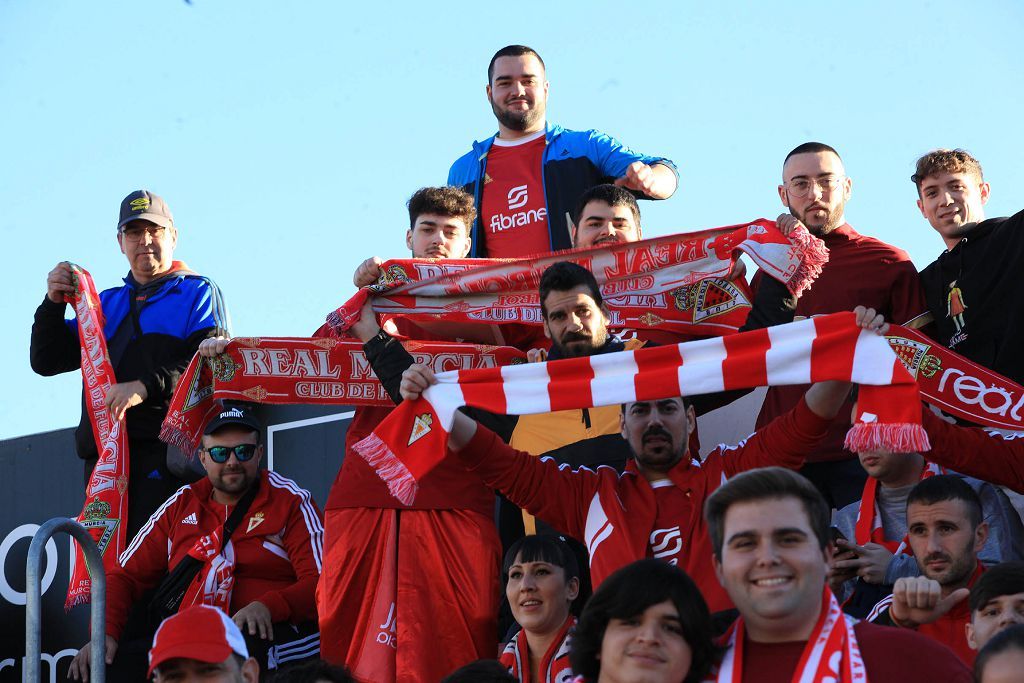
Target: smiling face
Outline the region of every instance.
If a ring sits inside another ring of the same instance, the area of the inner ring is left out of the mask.
[[[692,659],[692,651],[684,636],[678,610],[669,599],[648,608],[634,617],[621,619],[615,618],[610,619],[605,630],[599,655],[600,671],[597,683],[681,683],[689,672]]]
[[[626,404],[625,408],[620,414],[620,431],[632,451],[641,472],[649,480],[663,479],[668,471],[687,455],[690,434],[695,426],[695,414],[692,406],[684,406],[681,397],[655,401],[640,401]]]
[[[944,593],[966,585],[977,565],[977,553],[984,545],[987,535],[987,525],[983,522],[975,528],[972,523],[967,502],[954,499],[939,501],[928,505],[917,502],[910,503],[907,508],[908,541],[922,573],[942,586]]]
[[[830,232],[845,222],[844,208],[852,193],[852,180],[846,176],[842,162],[836,154],[826,151],[795,154],[785,162],[783,172],[783,184],[778,187],[779,197],[792,215],[801,221],[813,235],[821,236]]]
[[[546,636],[555,634],[568,617],[571,603],[579,593],[579,582],[577,578],[567,579],[563,568],[545,561],[524,562],[518,555],[508,570],[508,582],[506,586],[506,595],[514,617],[528,636]]]
[[[258,446],[255,456],[244,462],[240,462],[234,452],[229,455],[225,463],[215,463],[206,450],[200,451],[200,460],[214,489],[214,497],[218,502],[230,504],[237,501],[249,489],[259,476],[259,464],[263,450],[262,446]],[[211,434],[203,436],[203,449],[215,446],[235,446],[241,444],[259,444],[259,434],[242,426],[228,425]]]
[[[759,642],[786,642],[807,639],[819,615],[827,568],[827,556],[820,546],[802,502],[795,497],[737,502],[727,509],[724,518],[721,558],[713,558],[719,580],[742,615],[751,638]]]
[[[545,78],[545,70],[539,59],[534,54],[525,54],[520,56],[503,56],[494,61],[491,83],[486,87],[487,96],[495,116],[502,128],[519,133],[531,133],[543,127],[548,93],[548,84]]]
[[[173,252],[176,245],[176,231],[174,227],[166,228],[146,220],[138,219],[125,224],[118,232],[118,242],[121,250],[128,260],[133,277],[141,284],[145,284],[169,272],[173,262]]]
[[[574,234],[574,248],[588,248],[601,245],[634,242],[641,238],[640,229],[631,207],[624,205],[612,206],[601,200],[594,200],[587,203],[580,215],[579,223]]]
[[[922,214],[942,237],[948,248],[953,248],[972,225],[984,219],[984,204],[989,200],[990,188],[978,175],[971,173],[953,173],[942,172],[925,177],[920,183],[918,207]]]
[[[1002,595],[994,597],[972,613],[970,622],[966,626],[966,635],[969,646],[978,651],[995,635],[1009,626],[1017,624],[1024,624],[1024,592],[1012,594]]]
[[[422,214],[417,217],[413,226],[407,233],[406,243],[415,258],[464,258],[469,251],[471,244],[468,227],[462,218],[432,214]]]
[[[608,315],[604,308],[596,304],[590,289],[587,285],[579,285],[567,291],[552,290],[546,295],[543,305],[545,334],[565,358],[590,356],[608,341]]]

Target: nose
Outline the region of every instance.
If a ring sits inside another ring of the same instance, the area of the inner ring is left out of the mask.
[[[943,195],[943,205],[947,206],[953,204],[954,202],[953,198],[951,193],[947,191]]]
[[[1008,626],[1008,625],[1024,623],[1024,615],[1014,609],[1009,609],[1002,615],[999,623],[1000,627]]]
[[[582,323],[580,318],[577,314],[573,313],[569,317],[570,329],[575,330],[582,329]]]
[[[636,638],[637,642],[653,644],[659,642],[661,637],[660,625],[656,619],[643,619],[636,633]]]
[[[808,197],[816,201],[824,195],[824,190],[821,184],[815,181],[811,181]]]
[[[536,589],[536,582],[534,576],[531,574],[525,573],[522,578],[520,585],[520,589],[523,591],[532,591]]]
[[[942,552],[943,550],[942,546],[938,542],[939,539],[938,534],[929,534],[927,540],[926,550],[927,554],[931,554],[937,552]]]
[[[756,561],[759,566],[771,566],[778,563],[778,556],[777,549],[774,543],[770,540],[759,544],[756,553]]]

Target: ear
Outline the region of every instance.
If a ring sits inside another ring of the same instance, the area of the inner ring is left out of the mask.
[[[578,577],[572,577],[567,583],[567,596],[570,601],[574,600],[578,597],[579,593],[579,587],[580,583]]]
[[[691,404],[687,406],[686,414],[687,418],[687,431],[688,443],[689,439],[696,427],[696,418],[694,406]]]
[[[177,244],[177,240],[178,234],[176,228],[172,226],[170,229],[171,237],[171,249],[172,251],[176,248]]]
[[[552,340],[552,337],[546,316],[542,311],[543,323],[543,328],[545,337]]]
[[[987,540],[989,533],[989,527],[987,523],[983,521],[977,528],[975,532],[975,539],[974,548],[975,552],[979,552],[984,546]]]
[[[973,623],[969,621],[965,625],[965,630],[966,640],[969,647],[973,650],[978,650],[979,648],[977,643],[974,637],[974,630]]]
[[[461,254],[455,258],[465,258],[469,253],[471,249],[472,245],[472,239],[467,237]]]
[[[922,199],[919,198],[916,202],[916,204],[919,209],[919,210],[923,217],[927,218],[923,204]]]
[[[785,186],[780,184],[777,188],[779,196],[781,202],[785,207],[789,208],[787,201]]]
[[[117,234],[116,232],[116,237],[121,253],[126,255],[124,242],[124,238],[119,227]]]
[[[625,411],[620,407],[619,419],[620,429],[620,433],[623,439],[628,442],[628,438],[626,430]]]
[[[851,177],[847,176],[844,180],[843,186],[844,188],[844,199],[848,201],[852,194],[852,186],[853,182]]]
[[[241,671],[243,683],[258,683],[259,679],[259,665],[256,659],[250,656],[243,665]]]
[[[257,466],[257,469],[262,462],[262,458],[264,454],[264,444],[259,444],[254,458]]]
[[[982,182],[979,187],[980,194],[981,198],[981,203],[986,204],[989,199],[990,193],[990,185],[986,182]]]
[[[611,316],[610,315],[610,311],[604,301],[600,307],[600,308],[604,321],[606,328],[610,323]]]
[[[550,83],[547,81],[545,81],[544,86],[544,95],[545,101],[547,100],[549,93],[549,89]]]
[[[412,229],[408,229],[406,236],[406,245],[410,252],[413,251],[412,233]]]
[[[722,565],[720,560],[716,554],[712,553],[712,562],[716,577],[720,584],[724,589],[725,584]]]
[[[486,93],[486,96],[489,103],[491,102],[491,88],[490,84],[488,84],[485,89]]]

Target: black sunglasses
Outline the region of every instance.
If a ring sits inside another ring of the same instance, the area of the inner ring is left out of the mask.
[[[258,448],[257,444],[244,443],[233,446],[214,446],[204,449],[215,463],[222,464],[228,461],[231,454],[234,453],[236,458],[239,462],[245,462],[250,460],[255,454]]]

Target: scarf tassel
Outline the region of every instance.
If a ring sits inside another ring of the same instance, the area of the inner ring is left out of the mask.
[[[812,284],[820,275],[824,265],[829,261],[829,253],[823,241],[813,236],[806,230],[798,230],[787,236],[801,256],[800,263],[786,284],[789,290],[798,297],[806,290],[810,288]]]
[[[405,464],[394,453],[384,441],[374,433],[370,435],[353,445],[353,449],[375,470],[377,474],[386,484],[391,494],[404,505],[410,505],[414,502],[418,489],[416,480]]]
[[[931,449],[927,433],[920,424],[904,423],[886,423],[873,422],[869,423],[858,423],[849,430],[845,439],[845,448],[852,452],[883,451],[899,453],[920,453]]]

